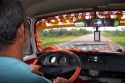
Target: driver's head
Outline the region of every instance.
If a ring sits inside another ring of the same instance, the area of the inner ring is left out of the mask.
[[[25,21],[25,13],[20,2],[15,0],[0,0],[0,56],[4,56],[13,57],[18,59],[22,59],[22,51],[25,38],[25,27],[24,29]]]

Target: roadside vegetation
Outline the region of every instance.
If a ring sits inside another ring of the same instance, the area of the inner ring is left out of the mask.
[[[125,30],[121,31],[117,30],[115,31],[106,31],[102,32],[102,35],[109,38],[110,39],[115,42],[123,46],[125,46]]]
[[[42,30],[39,32],[39,36],[42,41],[44,42],[44,46],[51,45],[53,45],[66,42],[71,40],[76,39],[81,36],[91,33],[91,32],[84,29],[78,29],[80,30],[76,29],[72,29],[70,30],[64,29],[51,29],[47,30]]]

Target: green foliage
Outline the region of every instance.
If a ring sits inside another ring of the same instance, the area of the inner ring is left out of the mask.
[[[63,29],[56,29],[42,30],[39,32],[39,38],[43,41],[44,45],[45,46],[49,45],[53,45],[65,42],[75,39],[81,36],[86,34],[91,33],[91,32],[84,29],[76,29],[74,28],[70,30],[65,29],[61,28]]]
[[[105,35],[112,36],[121,36],[125,37],[125,31],[121,31],[118,30],[114,31],[106,31],[102,33],[105,33]]]
[[[54,29],[56,30],[52,29],[48,30],[49,31],[45,30],[44,30],[39,33],[43,35],[42,36],[46,37],[50,37],[61,36],[77,36],[84,35],[89,33],[91,32],[84,29],[79,29],[79,30],[74,28],[74,29],[69,30],[65,29]]]
[[[117,31],[108,31],[102,32],[102,35],[109,38],[110,39],[115,42],[123,46],[125,46],[125,30],[121,31],[115,30]]]

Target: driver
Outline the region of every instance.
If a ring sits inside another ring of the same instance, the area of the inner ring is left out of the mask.
[[[25,32],[26,26],[25,28],[26,23],[25,22],[26,18],[25,17],[25,13],[22,7],[21,3],[15,0],[0,0],[0,83],[51,83],[51,81],[43,77],[31,72],[32,70],[32,68],[30,67],[22,61],[23,59],[23,51],[25,39]],[[67,83],[69,82],[65,79],[60,77],[56,77],[58,78],[54,79],[53,83]]]

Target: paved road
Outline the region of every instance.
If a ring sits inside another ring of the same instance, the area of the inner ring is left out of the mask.
[[[56,45],[57,46],[63,49],[68,48],[73,48],[88,49],[94,49],[92,48],[97,49],[104,51],[114,51],[118,49],[119,48],[124,48],[122,46],[116,43],[111,40],[106,38],[107,37],[101,36],[101,42],[94,42],[94,34],[87,34],[89,35],[85,35],[73,40],[63,43]]]

